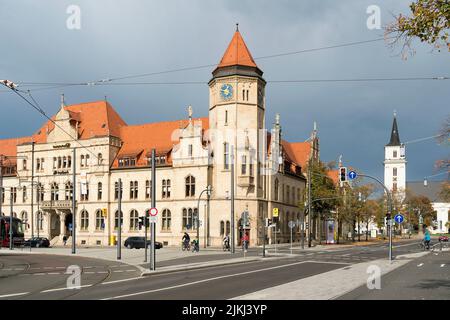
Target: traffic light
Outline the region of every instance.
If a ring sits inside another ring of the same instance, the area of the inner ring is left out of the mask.
[[[145,217],[139,217],[139,230],[141,230],[143,225],[144,225],[144,221]]]
[[[270,227],[272,224],[272,219],[268,218],[266,218],[265,221],[265,227]]]
[[[347,168],[345,167],[340,167],[339,170],[339,178],[340,182],[347,182]]]

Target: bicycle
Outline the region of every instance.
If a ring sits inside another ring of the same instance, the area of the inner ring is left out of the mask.
[[[223,241],[223,251],[230,251],[230,246],[228,241]]]
[[[431,246],[431,242],[427,243],[429,244],[427,245],[424,240],[423,240],[419,242],[418,245],[419,249],[424,250],[422,251],[429,250],[431,250],[429,249],[433,246]]]
[[[192,241],[192,244],[191,245],[193,249],[192,250],[193,254],[195,252],[199,252],[199,247],[196,241]]]

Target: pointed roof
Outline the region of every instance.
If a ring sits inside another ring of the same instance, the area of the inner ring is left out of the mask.
[[[236,65],[252,67],[257,67],[257,66],[240,33],[238,29],[237,29],[229,45],[218,66],[219,67],[235,66]]]
[[[385,146],[399,146],[401,145],[399,135],[397,123],[396,119],[396,115],[394,113],[394,117],[393,124],[391,134],[390,142]]]

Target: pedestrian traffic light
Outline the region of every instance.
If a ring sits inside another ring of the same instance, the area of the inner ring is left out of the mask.
[[[144,221],[145,217],[139,217],[139,230],[141,230],[143,225],[144,225]]]
[[[266,218],[265,221],[265,227],[270,227],[272,224],[272,219],[268,218]]]
[[[347,180],[347,168],[345,167],[340,167],[339,170],[339,178],[340,182],[346,182]]]

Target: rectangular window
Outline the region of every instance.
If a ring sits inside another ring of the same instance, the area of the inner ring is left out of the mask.
[[[191,143],[188,147],[188,156],[191,157],[193,156],[193,146]]]
[[[27,170],[27,161],[25,158],[23,161],[23,170]]]
[[[396,158],[397,158],[397,151],[393,151],[393,157]]]
[[[98,200],[102,200],[102,184],[100,181],[98,184]]]
[[[146,186],[145,197],[146,199],[150,199],[151,195],[151,182],[150,180],[146,180]]]
[[[224,143],[224,169],[227,170],[229,169],[229,145],[228,143]]]
[[[225,125],[228,125],[228,112],[226,109],[225,114]]]
[[[242,175],[246,175],[247,171],[246,173],[247,164],[246,162],[247,158],[244,154],[242,157],[241,172]]]
[[[393,176],[396,177],[397,175],[397,168],[393,168]]]

